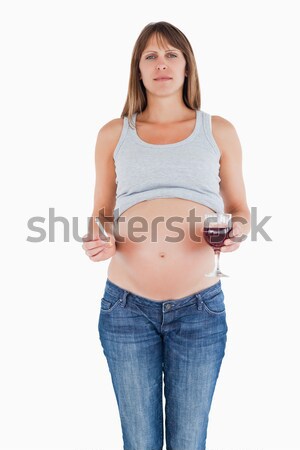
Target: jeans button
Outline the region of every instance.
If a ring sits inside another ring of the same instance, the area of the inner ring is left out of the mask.
[[[166,304],[164,305],[165,307],[165,311],[167,311],[171,309],[172,308],[172,304]]]

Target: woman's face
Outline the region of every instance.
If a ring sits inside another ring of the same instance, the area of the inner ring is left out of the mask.
[[[159,48],[155,34],[149,40],[146,47],[142,53],[139,65],[139,69],[141,74],[141,78],[146,89],[149,92],[157,95],[170,94],[182,88],[184,83],[186,62],[183,53],[178,49],[167,43],[167,49]],[[167,77],[170,79],[163,81],[159,81],[159,77]]]

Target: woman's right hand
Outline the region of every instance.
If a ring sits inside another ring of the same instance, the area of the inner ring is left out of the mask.
[[[110,239],[109,242],[101,240],[99,236],[96,236],[94,240],[89,240],[88,234],[84,235],[82,239],[83,242],[82,247],[87,255],[92,261],[97,262],[106,260],[112,257],[116,252],[116,243],[115,239],[113,235],[109,233],[107,233]]]

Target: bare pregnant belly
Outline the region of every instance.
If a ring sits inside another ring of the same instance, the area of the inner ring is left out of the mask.
[[[212,249],[205,241],[203,235],[203,228],[204,214],[213,212],[210,208],[188,200],[176,198],[159,198],[138,203],[124,212],[119,218],[117,232],[117,250],[110,262],[108,269],[108,279],[122,288],[141,296],[157,301],[174,300],[187,296],[216,283],[219,279],[218,277],[210,278],[205,277],[205,273],[210,272],[214,265],[214,254]]]

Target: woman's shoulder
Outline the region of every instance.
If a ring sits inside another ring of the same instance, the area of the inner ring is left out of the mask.
[[[229,150],[232,145],[238,140],[237,132],[233,124],[227,119],[221,116],[215,115],[211,115],[211,132],[222,154]]]
[[[105,123],[100,129],[103,133],[107,133],[116,132],[123,128],[124,119],[122,118],[115,118]]]
[[[116,118],[107,122],[100,128],[99,133],[104,139],[109,141],[112,142],[117,142],[119,139],[121,135],[124,123],[124,119],[122,118]]]
[[[227,132],[234,129],[234,125],[227,119],[221,116],[215,115],[211,115],[211,119],[212,129],[213,127],[216,131],[223,132]]]

